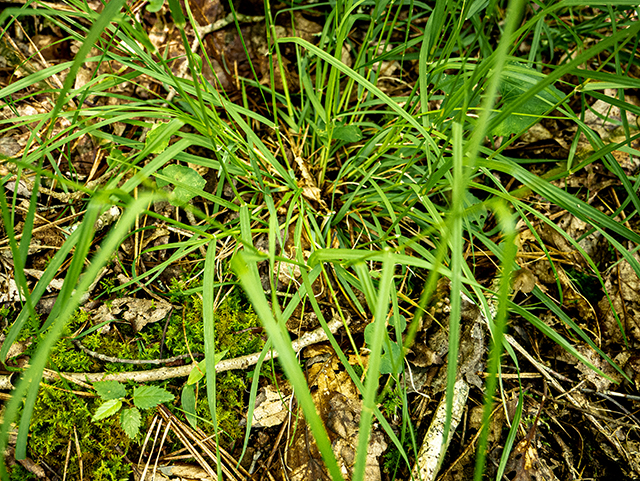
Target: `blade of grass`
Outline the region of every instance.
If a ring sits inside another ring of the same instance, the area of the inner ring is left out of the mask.
[[[207,396],[209,407],[214,429],[214,434],[216,449],[216,455],[217,473],[218,479],[222,479],[222,465],[220,457],[218,424],[217,419],[216,396],[215,335],[215,323],[214,310],[215,300],[214,295],[216,252],[216,241],[214,240],[209,243],[207,251],[203,276],[202,309],[204,336],[206,373]]]
[[[488,364],[488,376],[486,383],[481,435],[478,444],[474,480],[480,481],[483,477],[491,415],[493,408],[493,398],[496,388],[504,340],[504,333],[508,320],[507,310],[509,297],[511,289],[511,275],[517,253],[515,222],[511,213],[504,202],[497,200],[493,206],[503,235],[501,267],[500,272],[501,277],[498,298],[497,312],[495,318],[489,325],[493,327],[491,331],[491,345]]]
[[[391,289],[395,288],[393,278],[394,266],[390,250],[383,251],[382,274],[379,284],[378,293],[374,293],[370,275],[364,264],[356,264],[356,269],[360,275],[360,279],[366,287],[365,292],[369,292],[369,305],[374,306],[374,325],[373,338],[363,394],[362,409],[359,427],[358,444],[356,454],[356,461],[352,480],[357,481],[364,479],[366,461],[374,409],[376,405],[375,400],[379,385],[380,368],[383,343],[386,337],[387,316],[389,304],[389,297]]]
[[[262,322],[279,355],[281,365],[293,387],[306,419],[313,433],[316,443],[331,477],[334,481],[343,479],[322,421],[317,412],[306,381],[295,354],[291,347],[291,341],[282,319],[276,320],[266,300],[262,286],[257,275],[256,261],[264,259],[260,256],[251,255],[247,252],[238,252],[232,259],[231,264],[243,287]]]

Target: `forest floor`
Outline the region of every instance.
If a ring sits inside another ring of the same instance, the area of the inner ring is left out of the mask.
[[[202,293],[207,249],[196,233],[208,220],[194,214],[188,205],[224,225],[243,225],[235,197],[243,182],[223,184],[221,171],[188,159],[217,158],[211,149],[194,143],[181,152],[186,182],[203,182],[203,190],[222,203],[185,193],[183,205],[156,199],[98,274],[50,352],[32,415],[25,459],[15,460],[16,438],[14,430],[5,455],[12,479],[153,479],[213,479],[219,462],[225,479],[329,479],[286,376],[277,361],[257,359],[269,336],[229,264],[246,231],[218,238],[215,250],[213,298]],[[538,213],[517,222],[518,269],[512,277],[510,314],[496,402],[489,424],[485,476],[494,479],[500,469],[510,481],[538,480],[637,479],[640,475],[640,349],[640,281],[632,263],[580,217],[504,173],[495,174],[508,192]],[[51,89],[61,87],[65,70],[12,93],[14,101],[5,103],[1,115],[14,122],[0,137],[0,175],[13,219],[0,230],[0,341],[4,342],[23,308],[11,242],[30,237],[23,273],[31,292],[82,220],[94,187],[106,184],[115,173],[110,137],[134,141],[153,135],[144,118],[135,117],[111,124],[108,134],[85,133],[47,155],[69,159],[59,170],[84,188],[74,190],[69,183],[46,180],[34,196],[34,174],[18,176],[10,161],[23,155],[40,120],[52,110]],[[338,462],[348,476],[357,452],[361,404],[360,393],[322,328],[319,317],[326,319],[351,367],[362,379],[370,360],[372,308],[365,293],[346,291],[337,269],[312,283],[318,311],[307,301],[286,305],[304,281],[298,265],[284,263],[301,252],[308,258],[313,237],[290,224],[283,191],[274,188],[273,207],[287,227],[278,258],[257,264],[266,297],[287,307],[289,335],[305,346],[297,349],[312,397],[329,433]],[[373,423],[365,479],[410,479],[422,442],[442,400],[446,399],[452,281],[442,276],[428,301],[411,346],[398,361],[393,349],[385,350],[376,404],[404,448],[401,452],[378,423]],[[255,85],[240,89],[238,78],[252,76],[284,98],[283,81],[297,95],[299,51],[284,47],[279,62],[286,67],[282,76],[270,72],[263,3],[246,2],[233,22],[228,6],[217,1],[195,0],[189,5],[202,30],[204,48],[215,62],[202,75],[225,91],[229,100],[268,117],[263,95]],[[550,113],[500,152],[553,186],[574,194],[632,232],[640,232],[637,215],[624,214],[625,188],[606,162],[598,159],[554,181],[570,157],[578,162],[594,154],[593,142],[560,115]],[[460,311],[459,376],[468,390],[437,480],[472,479],[483,411],[489,340],[486,315],[464,294]],[[1,38],[0,87],[5,88],[43,68],[72,61],[81,44],[48,20],[21,16]],[[41,323],[55,311],[70,261],[62,261],[34,307],[36,314],[6,348],[0,386],[2,399],[9,400],[19,372],[29,366],[42,337]],[[638,130],[638,115],[591,96],[580,122],[597,134],[603,146],[620,145]],[[173,75],[183,79],[188,71],[180,31],[173,26],[167,5],[152,13],[134,1],[131,6],[152,43],[170,59]],[[484,208],[475,221],[485,239],[465,237],[464,260],[481,288],[497,292],[499,258],[482,243],[496,237],[497,220]],[[307,135],[300,131],[285,147],[304,199],[318,212],[350,202],[349,186],[330,194],[313,181],[317,166],[297,154]],[[84,98],[84,108],[96,112],[104,106],[117,106],[118,98],[172,102],[172,96],[154,76],[144,74],[109,88],[110,96]],[[399,272],[396,324],[391,325],[390,339],[399,340],[417,310],[429,270],[418,267]],[[313,43],[323,29],[322,9],[280,15],[274,29],[280,37],[296,35]],[[384,93],[411,92],[420,79],[416,57],[403,61],[381,61]],[[214,299],[215,351],[220,361],[215,378],[215,426],[202,373],[207,345],[203,320],[209,300]],[[640,140],[607,151],[632,181],[640,168]],[[78,70],[73,89],[81,89],[117,64],[92,60]],[[92,254],[124,214],[116,206],[98,217]],[[268,222],[259,225],[253,216],[250,237],[256,252],[268,253],[272,242]],[[256,135],[278,152],[281,147],[270,130],[249,118]],[[640,108],[638,87],[625,90],[625,102]],[[486,137],[486,148],[499,149],[508,136]],[[33,201],[37,205],[28,236],[23,231]],[[618,238],[636,262],[638,245]],[[340,135],[357,144],[359,132],[344,129]],[[533,295],[534,289],[556,302],[546,305]],[[335,151],[337,173],[347,149]],[[328,247],[345,247],[337,237],[327,241]],[[619,89],[609,88],[602,95],[615,99]],[[429,109],[438,111],[443,99],[433,99]],[[196,38],[190,25],[185,30],[189,44]],[[638,67],[631,67],[628,76],[637,79]],[[127,173],[118,183],[122,185],[134,176]],[[387,121],[388,112],[379,113],[379,122]],[[248,415],[254,418],[246,439]],[[571,355],[575,350],[591,367]],[[354,27],[352,38],[365,35]],[[171,137],[163,149],[179,142]],[[480,190],[470,190],[477,202]]]

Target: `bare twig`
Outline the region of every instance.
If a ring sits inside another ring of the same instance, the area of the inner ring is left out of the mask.
[[[102,361],[107,362],[138,365],[151,364],[165,364],[193,357],[189,354],[185,354],[168,358],[160,359],[135,360],[119,358],[101,354],[91,350],[82,345],[79,340],[72,340],[71,342],[77,347],[88,355]],[[194,356],[202,356],[202,353],[194,353]]]
[[[188,376],[193,368],[192,364],[174,367],[166,367],[143,371],[115,373],[58,373],[47,370],[42,374],[44,378],[50,380],[66,379],[72,382],[93,382],[109,380],[124,382],[128,381],[141,382],[157,381]],[[230,370],[243,370],[257,363],[261,353],[255,353],[244,356],[219,362],[216,366],[216,372],[222,372]],[[304,335],[300,338],[292,342],[293,351],[297,352],[310,345],[327,340],[328,336],[321,327]],[[334,334],[343,324],[340,319],[334,319],[328,323],[329,331]],[[265,355],[265,361],[278,357],[278,353],[274,349]]]
[[[437,408],[428,431],[425,437],[412,472],[412,479],[431,480],[435,478],[446,453],[450,442],[461,419],[467,400],[469,392],[469,385],[463,378],[456,382],[453,392],[453,402],[450,427],[447,439],[444,439],[445,423],[447,415],[447,405],[446,396],[443,397]]]

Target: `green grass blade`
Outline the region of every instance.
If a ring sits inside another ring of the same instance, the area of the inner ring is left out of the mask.
[[[493,406],[493,398],[500,369],[500,364],[504,339],[504,333],[508,318],[507,310],[511,286],[511,275],[518,249],[516,242],[516,231],[513,216],[503,201],[498,201],[493,204],[503,234],[501,267],[500,272],[501,278],[499,290],[497,313],[494,320],[488,324],[494,327],[491,331],[491,345],[488,363],[488,377],[486,381],[484,407],[482,423],[482,430],[478,445],[474,481],[481,481],[483,476],[487,444]]]
[[[343,480],[342,476],[331,447],[330,442],[323,424],[317,412],[306,381],[295,354],[291,346],[291,340],[282,320],[276,321],[264,295],[264,291],[257,275],[256,261],[264,258],[251,255],[246,252],[239,252],[233,257],[231,264],[243,287],[249,297],[256,312],[259,316],[279,355],[280,362],[286,374],[294,389],[316,442],[332,480]]]
[[[363,396],[362,406],[355,466],[352,480],[360,481],[364,478],[369,440],[375,405],[375,397],[378,390],[381,358],[383,343],[385,339],[390,290],[394,287],[393,275],[395,265],[388,250],[383,253],[382,275],[379,285],[379,290],[373,297],[376,302],[371,304],[374,308],[374,335],[371,347],[371,352]],[[370,274],[363,264],[359,264],[362,281],[367,285],[371,280]]]
[[[91,263],[79,280],[75,289],[67,301],[59,296],[58,302],[64,303],[60,313],[51,325],[45,336],[41,338],[36,351],[31,359],[31,365],[25,372],[16,386],[11,399],[7,404],[0,433],[0,451],[4,452],[8,442],[9,430],[20,409],[22,413],[16,449],[16,459],[23,459],[26,455],[26,437],[30,420],[44,367],[48,361],[50,351],[60,335],[64,327],[77,308],[82,297],[103,267],[117,249],[135,219],[153,199],[150,195],[141,195],[139,199],[132,201],[128,206],[116,227],[114,227],[102,244],[100,249],[93,258]],[[89,205],[87,214],[80,229],[82,233],[81,238],[91,240],[94,222],[104,205],[100,199],[94,199]],[[0,473],[4,481],[8,479],[3,457],[0,461]]]
[[[216,450],[218,479],[222,479],[222,465],[220,457],[219,442],[219,434],[216,416],[217,412],[216,403],[216,393],[215,326],[214,309],[215,300],[214,293],[215,281],[216,243],[214,239],[209,244],[207,251],[203,276],[202,313],[203,318],[206,372],[207,397],[211,416],[213,421]]]

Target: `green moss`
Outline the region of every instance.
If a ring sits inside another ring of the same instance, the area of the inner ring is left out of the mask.
[[[87,348],[102,354],[121,359],[140,359],[145,357],[140,355],[135,344],[125,343],[124,344],[116,332],[110,332],[106,334],[93,334],[86,337],[83,341],[83,345]],[[125,372],[139,370],[141,366],[123,363],[115,363],[105,362],[103,369],[106,372]]]
[[[259,351],[264,343],[259,334],[253,329],[260,326],[259,319],[250,306],[244,304],[238,296],[231,296],[214,312],[215,328],[215,346],[216,352],[227,350],[226,358],[234,358]],[[244,428],[239,424],[245,411],[244,398],[249,382],[246,371],[224,372],[216,375],[216,415],[219,432],[223,432],[222,441],[231,442],[242,437]],[[192,352],[204,352],[204,337],[202,317],[202,300],[197,296],[192,296],[184,306],[183,314],[175,316],[167,330],[166,343],[174,355],[186,353],[182,323],[184,318],[184,329]],[[208,434],[214,434],[204,383],[200,382],[196,409],[196,413],[203,421],[198,424]]]
[[[99,364],[95,359],[80,351],[67,339],[64,338],[57,341],[52,350],[49,359],[51,369],[56,369],[62,372],[85,372],[99,369]]]
[[[44,460],[58,472],[63,472],[68,442],[73,441],[67,479],[79,479],[79,466],[75,447],[74,425],[78,434],[86,479],[111,480],[127,479],[131,468],[123,460],[123,454],[138,447],[145,434],[154,410],[143,411],[143,423],[140,436],[132,441],[125,434],[118,423],[109,418],[99,422],[92,422],[91,418],[100,403],[99,399],[79,397],[69,392],[46,385],[40,391],[32,417],[28,455],[35,461]],[[260,325],[258,317],[240,297],[230,296],[215,313],[216,351],[228,350],[226,358],[236,357],[261,350],[263,344],[260,333],[255,328]],[[158,358],[164,322],[146,325],[142,332],[136,333],[126,324],[119,324],[107,334],[93,333],[80,340],[88,349],[107,355],[127,359]],[[227,446],[244,435],[240,423],[245,411],[245,396],[250,382],[246,371],[225,372],[216,376],[217,405],[216,416],[222,443]],[[167,328],[162,356],[166,357],[187,353],[185,335],[192,353],[204,352],[204,331],[202,317],[202,302],[199,296],[189,296],[184,303],[183,311],[174,313]],[[140,366],[99,361],[81,351],[69,341],[69,337],[81,327],[87,328],[88,315],[80,310],[71,320],[62,338],[55,344],[50,357],[50,366],[66,372],[108,371],[113,372],[140,370]],[[214,434],[207,398],[205,381],[199,382],[196,414],[203,419],[198,425],[209,435]],[[179,398],[179,391],[185,379],[157,383],[170,390]],[[167,406],[183,419],[185,414],[177,411],[178,402]],[[70,388],[61,382],[55,387]]]
[[[120,461],[108,460],[101,460],[94,472],[92,479],[95,481],[128,481],[130,478],[130,473],[131,471],[127,465],[125,470]]]
[[[91,414],[95,409],[98,400],[80,398],[58,386],[46,386],[42,387],[37,399],[31,421],[28,447],[29,455],[34,461],[45,460],[56,472],[63,472],[68,443],[72,442],[71,456],[68,468],[68,479],[79,479],[79,464],[75,447],[75,428],[80,446],[85,477],[89,479],[128,479],[130,467],[123,459],[123,455],[129,450],[131,442],[117,424],[108,420],[97,422],[91,422]]]
[[[263,342],[259,335],[252,329],[260,326],[259,319],[250,306],[243,306],[237,296],[231,296],[214,312],[215,328],[215,348],[217,352],[228,350],[227,358],[233,358],[255,352],[262,348]],[[204,352],[204,327],[202,319],[202,299],[198,296],[192,296],[184,305],[184,312],[174,315],[168,327],[165,340],[167,348],[175,355],[188,353],[185,336],[188,341],[190,352]]]
[[[197,296],[191,296],[183,305],[183,312],[173,315],[170,323],[167,329],[165,340],[165,345],[173,355],[187,354],[189,350],[193,353],[204,353],[204,328],[202,320],[202,300]]]
[[[9,478],[12,481],[26,481],[37,480],[38,478],[33,474],[19,464],[16,464],[11,468]]]
[[[238,296],[233,296],[223,303],[214,314],[215,321],[216,339],[215,343],[216,351],[229,350],[227,357],[230,358],[241,356],[259,351],[262,347],[264,343],[255,329],[261,325],[258,317],[253,310],[251,306],[242,304]]]

